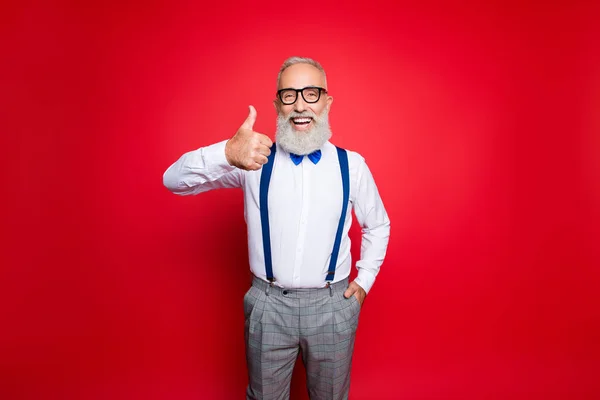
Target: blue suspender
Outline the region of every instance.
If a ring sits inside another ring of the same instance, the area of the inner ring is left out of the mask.
[[[341,173],[343,189],[343,197],[342,210],[339,222],[333,249],[330,260],[329,270],[326,279],[329,282],[333,281],[340,247],[344,224],[346,216],[349,198],[349,171],[347,151],[336,146],[339,162]]]
[[[262,233],[266,275],[267,279],[271,282],[275,281],[272,270],[272,262],[270,236],[270,229],[268,211],[268,192],[274,161],[276,150],[276,144],[273,144],[267,163],[263,165],[261,174],[259,202],[260,206]],[[346,150],[336,146],[342,179],[343,195],[342,210],[331,255],[328,272],[326,279],[328,284],[333,281],[340,248],[341,240],[348,207],[350,186],[349,183],[349,171],[348,158]]]
[[[263,165],[261,174],[260,189],[260,195],[259,199],[261,219],[262,233],[264,254],[266,273],[267,278],[271,283],[275,280],[273,276],[272,266],[269,219],[268,210],[268,192],[276,151],[276,144],[274,143],[270,150],[271,150],[267,163]]]

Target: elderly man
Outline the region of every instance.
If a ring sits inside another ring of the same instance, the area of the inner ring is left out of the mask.
[[[333,99],[328,93],[325,72],[319,63],[309,58],[291,57],[280,68],[274,104],[278,114],[275,144],[265,135],[252,130],[257,114],[252,105],[247,118],[232,138],[185,154],[164,172],[164,186],[179,195],[196,194],[218,188],[242,187],[244,195],[252,285],[244,297],[246,354],[249,382],[246,393],[247,399],[287,399],[294,365],[300,351],[306,368],[307,388],[311,399],[348,399],[352,354],[360,310],[384,259],[389,237],[390,223],[372,175],[363,158],[358,153],[338,148],[328,141],[331,136],[328,115]],[[362,228],[361,259],[356,262],[357,278],[349,283],[351,264],[349,231],[352,221],[352,208]]]

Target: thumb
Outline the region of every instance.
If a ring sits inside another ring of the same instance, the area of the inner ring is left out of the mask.
[[[351,297],[354,293],[357,290],[350,286],[345,290],[344,295],[344,297],[347,299]]]
[[[251,104],[249,107],[249,114],[248,116],[242,125],[242,127],[246,128],[247,129],[252,130],[255,122],[256,120],[257,113],[255,109]]]

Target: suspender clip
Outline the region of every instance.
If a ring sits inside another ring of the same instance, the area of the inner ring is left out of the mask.
[[[267,296],[269,296],[270,288],[274,286],[275,277],[271,278],[267,278],[269,281],[269,283],[266,288],[265,292]]]
[[[326,287],[329,288],[330,296],[331,297],[333,297],[333,291],[331,286],[331,282],[327,280]]]

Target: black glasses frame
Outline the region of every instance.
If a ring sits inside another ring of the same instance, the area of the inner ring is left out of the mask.
[[[301,89],[287,88],[281,89],[277,91],[277,96],[281,102],[281,103],[285,105],[289,105],[293,104],[297,101],[298,97],[298,93],[300,93],[303,99],[306,103],[311,104],[317,103],[320,99],[322,92],[327,93],[327,90],[323,88],[314,86],[309,86]],[[318,94],[319,92],[318,98],[314,101],[309,101],[305,98],[304,93],[304,89],[319,89]],[[283,101],[282,94],[285,91],[295,91],[295,96],[294,101],[287,103]]]

